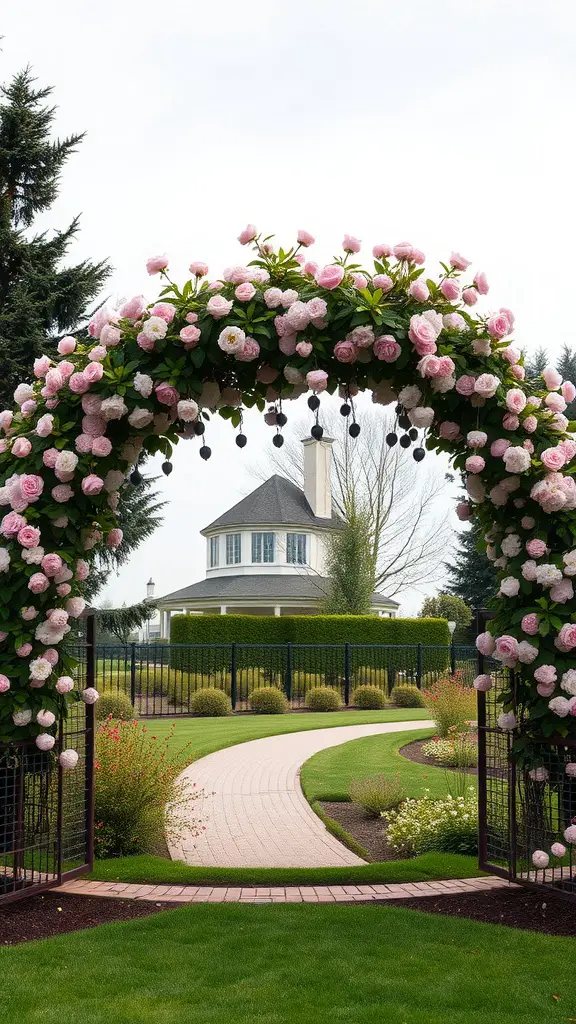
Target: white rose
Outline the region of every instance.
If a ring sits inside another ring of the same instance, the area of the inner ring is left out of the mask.
[[[52,664],[44,658],[39,658],[30,662],[29,668],[30,670],[30,677],[35,680],[39,680],[44,681],[48,678],[52,671]]]
[[[505,731],[511,731],[516,728],[517,723],[514,712],[503,712],[498,716],[497,723],[499,728]]]
[[[29,709],[23,709],[12,713],[12,719],[14,724],[21,727],[26,726],[31,722],[32,718],[32,711]]]
[[[536,768],[529,771],[529,776],[533,781],[542,782],[547,781],[549,777],[549,773],[545,767],[541,766],[541,767]],[[549,859],[546,857],[547,861]]]
[[[443,318],[443,326],[448,330],[462,331],[466,329],[466,322],[460,314],[456,313],[445,314]]]
[[[138,407],[132,411],[128,417],[128,421],[130,425],[137,429],[141,429],[148,426],[154,420],[154,413],[144,408]]]
[[[429,427],[432,425],[434,418],[434,409],[429,407],[420,407],[420,406],[410,410],[408,414],[410,421],[415,427],[424,429]]]
[[[18,405],[22,405],[24,401],[31,400],[34,396],[34,389],[30,384],[20,383],[14,393],[14,400]]]
[[[1,547],[0,550],[0,572],[6,572],[9,567],[11,559],[8,549]]]
[[[500,593],[510,597],[515,597],[519,593],[520,585],[519,580],[514,577],[506,577],[501,581],[500,588]]]
[[[538,648],[526,641],[521,641],[518,647],[518,660],[524,664],[530,664],[534,661],[538,654]]]
[[[576,670],[571,669],[562,674],[561,685],[560,683],[562,689],[571,696],[576,696]]]
[[[63,640],[65,633],[69,628],[51,626],[49,619],[37,625],[35,632],[35,638],[40,642],[50,646],[57,645]]]
[[[522,547],[522,543],[520,537],[515,534],[510,534],[504,538],[501,544],[502,552],[508,557],[514,557],[519,553]]]
[[[78,457],[74,452],[63,450],[58,454],[55,465],[56,470],[62,473],[74,473],[79,461]]]
[[[169,326],[163,318],[156,316],[151,316],[142,326],[142,333],[149,339],[161,340],[165,337]]]
[[[489,339],[481,338],[473,340],[472,345],[473,352],[477,355],[488,356],[491,354],[491,343]]]
[[[45,552],[44,548],[41,545],[33,548],[25,549],[21,550],[21,556],[26,563],[30,564],[40,564],[44,558]]]
[[[43,709],[37,713],[36,718],[37,723],[44,728],[48,728],[52,726],[55,721],[55,717],[54,713],[48,710]]]
[[[109,493],[117,491],[124,482],[125,476],[121,471],[115,470],[110,470],[104,479],[104,484],[105,490]]]
[[[537,566],[536,571],[536,580],[542,587],[550,587],[561,580],[563,575],[560,569],[550,563]]]
[[[41,733],[35,738],[35,743],[39,750],[46,752],[50,750],[54,747],[55,743],[55,739],[51,734],[47,733]]]
[[[442,316],[433,309],[429,309],[424,311],[421,315],[429,321],[435,330],[437,338],[440,334],[444,325]]]
[[[59,762],[62,767],[66,769],[71,769],[77,766],[79,758],[78,753],[72,749],[65,749],[59,756]]]
[[[197,403],[193,400],[180,400],[177,405],[177,410],[178,418],[186,422],[191,422],[197,419],[199,410]]]
[[[433,393],[446,393],[451,390],[454,389],[456,381],[454,376],[443,377],[433,378],[431,382],[432,390]]]
[[[233,354],[243,349],[246,337],[245,332],[239,327],[232,326],[224,329],[220,334],[218,338],[218,345],[222,350],[228,354]]]
[[[485,446],[488,439],[487,434],[483,431],[476,430],[472,431],[469,431],[466,438],[467,443],[469,447],[480,448]]]
[[[82,700],[87,704],[94,704],[98,701],[100,696],[97,690],[92,687],[88,687],[82,691],[81,696]]]
[[[559,717],[565,717],[570,713],[571,702],[567,698],[560,696],[550,699],[548,706],[551,711]]]
[[[414,385],[410,385],[403,388],[398,395],[398,402],[408,410],[412,409],[418,405],[422,397],[422,393],[418,387]]]
[[[149,398],[153,390],[153,379],[148,375],[140,373],[136,373],[133,384],[134,388],[143,398]]]
[[[530,468],[531,462],[531,458],[530,453],[521,447],[517,447],[511,446],[504,452],[503,459],[507,471],[514,474],[525,472]]]
[[[127,407],[124,402],[121,396],[116,395],[103,400],[101,407],[101,415],[108,421],[121,419],[128,411]]]
[[[303,384],[304,378],[301,372],[297,368],[289,366],[285,366],[283,373],[285,378],[287,382],[293,385]]]

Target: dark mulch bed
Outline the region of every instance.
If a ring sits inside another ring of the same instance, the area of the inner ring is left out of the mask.
[[[148,916],[164,909],[173,908],[174,904],[167,904],[128,900],[47,893],[6,904],[0,910],[0,946],[6,946],[94,927],[104,923],[124,921]]]
[[[576,902],[547,890],[538,891],[522,888],[515,889],[503,888],[470,894],[423,897],[384,901],[386,906],[393,905],[407,909],[413,909],[446,916],[458,916],[481,922],[504,925],[514,928],[540,932],[552,935],[572,937],[576,935]]]
[[[387,861],[399,859],[399,855],[388,845],[385,837],[384,824],[381,818],[370,815],[362,808],[350,802],[321,802],[320,805],[326,814],[344,828],[367,852],[373,861]]]
[[[399,753],[406,758],[417,763],[437,767],[444,767],[437,762],[434,758],[424,755],[422,751],[422,745],[430,741],[428,739],[421,739],[412,742],[400,748]],[[462,769],[457,769],[467,774],[478,775],[477,767]],[[447,771],[453,771],[456,769],[446,768]]]

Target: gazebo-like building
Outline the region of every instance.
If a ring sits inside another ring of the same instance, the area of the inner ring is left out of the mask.
[[[206,578],[158,599],[161,638],[170,636],[170,617],[172,613],[281,615],[318,613],[327,594],[326,561],[326,541],[332,532],[341,528],[342,522],[333,510],[331,484],[331,439],[315,440],[309,437],[303,441],[304,455],[304,489],[280,475],[274,475],[201,531],[206,540]],[[382,594],[374,592],[371,611],[374,615],[395,617],[399,604]]]

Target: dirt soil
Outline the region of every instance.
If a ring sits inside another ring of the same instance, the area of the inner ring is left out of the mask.
[[[340,824],[367,852],[373,861],[386,861],[399,859],[399,855],[390,847],[386,840],[383,820],[367,813],[364,809],[350,802],[335,802],[321,801],[320,805],[328,817]]]
[[[6,946],[94,927],[104,923],[130,920],[135,918],[146,917],[165,909],[173,908],[174,904],[166,904],[141,901],[68,895],[48,892],[5,904],[0,909],[0,946]]]
[[[423,754],[422,750],[422,746],[430,740],[428,739],[420,739],[412,742],[400,748],[399,753],[406,758],[414,762],[435,767],[443,767],[435,759]],[[465,774],[478,775],[477,768],[471,767],[472,768],[458,769],[458,771],[463,771]],[[445,771],[454,771],[455,769],[446,767]]]

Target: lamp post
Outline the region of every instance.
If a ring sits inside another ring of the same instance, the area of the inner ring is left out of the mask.
[[[452,675],[455,671],[455,650],[453,641],[453,637],[456,627],[456,621],[448,621],[448,626],[450,634],[450,669]]]
[[[151,576],[146,586],[147,593],[146,594],[146,599],[151,601],[154,597],[155,589],[155,584]],[[148,618],[145,624],[145,642],[149,644],[150,638],[150,619]]]

